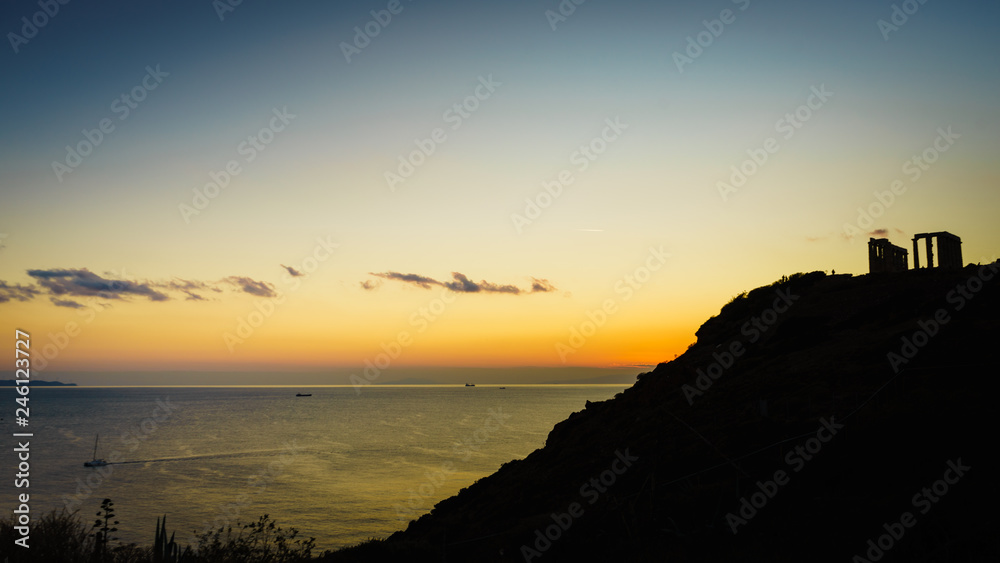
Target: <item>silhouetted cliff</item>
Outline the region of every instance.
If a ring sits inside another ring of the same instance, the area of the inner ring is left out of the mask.
[[[640,376],[635,385],[612,400],[590,404],[553,428],[544,447],[468,487],[384,542],[366,546],[366,557],[405,557],[409,560],[447,561],[997,561],[997,467],[992,450],[995,409],[992,394],[1000,327],[1000,263],[951,272],[926,270],[860,277],[799,274],[734,299],[697,331],[697,342],[683,355]]]

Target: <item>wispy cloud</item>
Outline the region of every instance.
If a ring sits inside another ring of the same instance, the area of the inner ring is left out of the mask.
[[[546,279],[532,278],[532,284],[531,291],[532,293],[545,292],[552,292],[558,290]]]
[[[254,280],[248,277],[240,276],[230,276],[222,280],[238,287],[244,292],[253,295],[263,297],[273,297],[277,295],[272,284],[266,282]]]
[[[74,309],[85,308],[85,306],[81,304],[71,300],[66,300],[60,299],[56,297],[50,297],[50,299],[54,305],[61,307],[74,308]]]
[[[380,287],[382,283],[381,280],[367,280],[360,282],[360,286],[367,291],[373,291]]]
[[[805,239],[809,242],[820,242],[838,238],[850,241],[854,240],[858,237],[865,236],[877,238],[887,238],[891,232],[906,236],[904,231],[898,228],[878,228],[867,232],[855,232],[855,234],[850,234],[842,232],[815,236],[806,236]]]
[[[0,279],[0,303],[12,301],[29,301],[40,295],[47,295],[56,307],[79,308],[84,307],[71,297],[101,298],[105,300],[126,301],[143,297],[156,303],[182,298],[187,301],[210,301],[204,294],[222,294],[228,292],[244,293],[258,297],[276,297],[277,292],[273,284],[243,276],[229,276],[220,280],[210,282],[177,278],[168,281],[132,280],[117,276],[113,273],[96,274],[85,268],[27,269],[28,276],[32,278],[33,285],[11,284]]]
[[[440,286],[459,293],[496,293],[516,295],[524,294],[556,291],[556,289],[548,280],[535,278],[531,278],[532,284],[529,289],[523,289],[511,284],[498,284],[485,281],[475,282],[460,272],[452,272],[452,280],[446,281],[440,281],[426,276],[415,274],[406,274],[390,271],[379,273],[372,272],[369,274],[382,279],[399,281],[420,287],[424,289],[429,289],[433,286]],[[374,282],[361,282],[364,289],[370,290],[375,288]]]
[[[400,281],[416,285],[425,289],[430,289],[432,285],[444,285],[439,282],[431,278],[414,274],[405,274],[389,271],[391,272],[379,273],[370,272],[371,275],[385,279]]]
[[[165,301],[169,299],[167,295],[152,288],[148,284],[134,282],[127,280],[107,279],[85,269],[78,269],[27,270],[28,275],[35,279],[38,284],[56,296],[68,295],[75,296],[94,296],[109,299],[121,299],[125,296],[143,296],[152,301]]]
[[[222,293],[221,289],[202,281],[175,278],[174,280],[153,284],[152,286],[182,293],[186,296],[185,299],[191,301],[208,301],[199,292],[209,291],[217,293]]]
[[[300,277],[304,275],[303,273],[292,267],[281,264],[282,267],[293,277]]]
[[[4,281],[0,279],[0,303],[7,302],[13,299],[19,301],[27,301],[32,299],[37,295],[41,292],[34,287],[20,284],[9,285]]]

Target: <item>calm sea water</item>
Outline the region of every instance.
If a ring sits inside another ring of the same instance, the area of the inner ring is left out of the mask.
[[[268,514],[283,527],[296,527],[306,536],[315,537],[320,551],[388,535],[464,487],[495,471],[504,462],[521,458],[542,446],[551,427],[590,401],[606,400],[627,385],[557,386],[478,386],[469,388],[450,386],[370,386],[358,393],[351,387],[276,388],[246,387],[210,388],[31,388],[29,428],[14,425],[14,390],[1,391],[8,408],[3,411],[2,498],[5,514],[11,514],[18,493],[30,492],[33,516],[70,504],[89,523],[105,497],[114,500],[121,541],[151,545],[157,516],[167,515],[168,528],[184,543],[192,542],[193,533]],[[30,488],[15,488],[12,477],[16,462],[12,432],[31,431]],[[99,457],[121,462],[100,469],[82,467],[92,457],[95,435],[100,434]],[[312,397],[295,397],[296,392],[312,393]]]

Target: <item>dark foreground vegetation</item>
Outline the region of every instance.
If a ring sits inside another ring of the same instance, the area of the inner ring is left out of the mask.
[[[154,547],[97,545],[111,534],[112,518],[90,527],[73,514],[51,514],[35,525],[32,536],[32,559],[11,550],[14,534],[9,520],[0,524],[0,554],[14,561],[208,561],[536,561],[834,561],[860,563],[899,561],[1000,561],[1000,487],[995,443],[997,351],[1000,340],[1000,263],[954,271],[922,270],[859,277],[798,274],[736,296],[697,331],[697,341],[681,356],[639,376],[637,384],[611,400],[590,404],[553,428],[544,447],[476,482],[392,536],[313,556],[312,543],[262,517],[258,522],[199,536],[199,544],[170,551],[164,524],[158,526]]]
[[[10,518],[0,522],[0,554],[6,563],[26,562],[65,563],[290,563],[312,560],[313,538],[301,539],[295,529],[284,530],[266,515],[251,523],[239,523],[197,536],[198,542],[196,546],[182,546],[176,543],[173,534],[167,537],[166,518],[157,521],[153,545],[144,547],[117,542],[114,536],[119,522],[114,520],[113,503],[106,498],[92,526],[83,522],[77,512],[53,511],[32,524],[28,549],[15,546],[14,541],[19,537]]]

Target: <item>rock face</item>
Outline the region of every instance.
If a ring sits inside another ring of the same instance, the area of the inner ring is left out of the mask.
[[[996,425],[992,380],[998,376],[996,352],[1000,341],[1000,262],[951,272],[924,270],[858,277],[798,274],[734,299],[697,331],[697,342],[683,355],[639,376],[636,384],[610,401],[590,404],[553,428],[544,447],[468,487],[381,544],[377,550],[410,560],[487,561],[997,561],[998,493],[993,431]]]

